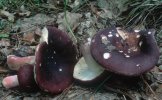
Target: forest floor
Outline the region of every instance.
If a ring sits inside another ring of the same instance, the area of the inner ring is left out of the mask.
[[[95,34],[100,30],[110,26],[120,26],[128,28],[141,29],[153,28],[157,30],[155,36],[159,47],[160,53],[159,61],[154,68],[149,72],[136,78],[138,81],[129,82],[133,79],[127,80],[122,80],[121,76],[110,75],[107,83],[102,82],[98,85],[92,86],[91,87],[82,85],[75,82],[67,89],[62,93],[58,95],[51,95],[42,91],[38,91],[33,93],[23,92],[19,90],[15,89],[6,89],[0,84],[0,95],[0,100],[162,100],[162,27],[162,23],[161,16],[157,15],[160,13],[162,16],[162,6],[160,9],[158,6],[159,2],[154,2],[151,0],[142,0],[140,3],[138,0],[134,0],[132,3],[131,0],[125,0],[125,2],[122,0],[57,0],[18,0],[7,0],[3,1],[0,1],[0,82],[1,84],[2,79],[6,76],[16,74],[16,72],[9,69],[6,63],[7,56],[10,55],[25,56],[34,55],[35,49],[39,42],[39,38],[40,32],[43,27],[47,25],[53,25],[66,32],[71,36],[74,35],[80,45],[84,41],[89,37],[91,37]],[[131,4],[132,6],[137,8],[142,9],[140,13],[131,8]],[[155,6],[148,7],[144,5],[151,4]],[[151,14],[154,14],[155,20],[152,18]],[[148,11],[150,11],[149,14],[144,13]],[[150,8],[151,9],[156,11],[151,12]],[[126,1],[131,1],[127,4]],[[137,15],[137,18],[133,17]],[[139,14],[143,17],[138,16]],[[103,84],[108,84],[106,86]],[[148,21],[153,20],[150,22]],[[158,16],[158,18],[155,17]]]

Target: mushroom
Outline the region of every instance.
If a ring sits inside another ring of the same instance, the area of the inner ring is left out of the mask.
[[[92,85],[92,83],[95,84],[99,82],[105,78],[104,76],[106,76],[106,73],[103,67],[96,62],[91,55],[90,50],[90,42],[87,42],[83,44],[80,47],[80,49],[82,53],[83,57],[80,58],[80,59],[75,66],[74,69],[73,77],[80,83],[83,83],[87,85]]]
[[[38,88],[34,79],[34,75],[33,71],[34,67],[33,65],[26,64],[28,65],[25,65],[21,66],[19,70],[18,71],[17,75],[8,76],[3,79],[2,83],[4,87],[8,89],[18,87],[22,90],[26,91],[30,91],[37,90]]]
[[[156,41],[154,37],[155,32],[153,29],[147,30],[126,30],[121,28],[111,27],[112,28],[107,28],[103,30],[102,30],[96,34],[94,36],[92,39],[91,46],[90,51],[91,49],[91,53],[94,59],[107,70],[115,73],[127,76],[138,76],[148,71],[154,67],[157,62],[159,58],[159,52],[158,47]]]
[[[48,26],[43,29],[42,34],[41,43],[37,46],[35,56],[35,71],[34,69],[35,75],[35,79],[39,87],[44,91],[48,92],[52,94],[56,94],[60,93],[71,85],[73,81],[73,72],[74,66],[77,61],[77,51],[76,47],[73,43],[73,41],[69,38],[67,34],[56,28],[54,27]]]
[[[7,64],[9,68],[9,69],[14,70],[19,70],[20,67],[26,64],[29,64],[34,65],[35,60],[35,56],[19,57],[14,55],[8,55],[7,58]]]

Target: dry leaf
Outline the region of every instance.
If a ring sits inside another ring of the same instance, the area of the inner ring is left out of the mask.
[[[79,21],[82,16],[82,14],[76,13],[66,12],[66,16],[68,23],[68,25],[72,28],[79,23]],[[65,20],[65,13],[63,12],[64,13],[60,13],[58,16],[57,22],[55,23],[58,23],[58,28],[65,31],[67,30],[67,24]]]
[[[10,41],[6,39],[1,39],[0,42],[0,47],[3,47],[10,46]]]
[[[14,16],[13,14],[8,12],[9,11],[1,10],[0,12],[0,16],[6,18],[8,18],[9,21],[14,22],[15,17]]]
[[[34,32],[28,32],[30,33],[25,33],[23,37],[23,40],[29,43],[34,43],[35,41],[35,37],[34,39],[35,35],[34,37]]]

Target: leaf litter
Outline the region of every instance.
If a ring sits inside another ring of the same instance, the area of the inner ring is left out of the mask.
[[[8,69],[5,63],[6,61],[6,55],[13,54],[21,56],[34,55],[35,47],[39,42],[39,38],[41,35],[40,31],[43,26],[48,25],[53,25],[58,27],[61,29],[70,33],[64,20],[65,14],[63,1],[56,0],[56,3],[50,3],[50,7],[44,7],[40,5],[47,5],[52,0],[47,0],[48,2],[40,2],[39,5],[32,5],[38,7],[35,11],[30,9],[25,5],[21,5],[19,9],[14,10],[4,9],[0,9],[1,13],[0,15],[1,19],[8,21],[9,28],[6,33],[2,32],[1,31],[0,38],[0,82],[1,82],[3,77],[10,74],[14,73]],[[7,90],[0,86],[0,99],[3,100],[64,100],[115,100],[113,99],[119,100],[123,99],[124,100],[130,99],[135,100],[143,99],[146,100],[150,99],[151,100],[159,100],[162,98],[161,93],[162,95],[162,76],[161,69],[162,63],[162,58],[161,56],[157,65],[153,70],[138,78],[141,80],[134,87],[133,83],[129,83],[130,87],[124,84],[117,79],[117,83],[113,83],[113,79],[106,88],[104,85],[105,83],[101,84],[99,88],[96,92],[96,87],[91,87],[83,86],[79,84],[75,83],[61,94],[56,96],[52,96],[48,94],[44,93],[40,91],[36,93],[28,93],[22,92],[15,90]],[[129,7],[129,0],[124,1],[122,0],[95,0],[97,1],[89,0],[76,0],[72,1],[70,0],[67,4],[67,10],[66,14],[67,20],[72,31],[79,42],[80,43],[87,40],[87,38],[92,37],[98,30],[102,29],[111,25],[121,25],[125,24],[119,20],[123,20],[122,12],[127,11]],[[160,53],[162,49],[161,32],[159,32],[156,37],[158,42]],[[126,1],[128,5],[123,5]],[[161,30],[158,26],[157,31]],[[57,8],[59,9],[53,9],[53,7]],[[28,4],[34,4],[33,2]],[[107,80],[111,80],[111,78]]]

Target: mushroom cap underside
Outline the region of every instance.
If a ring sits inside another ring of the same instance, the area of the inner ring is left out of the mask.
[[[80,49],[83,55],[83,58],[82,56],[76,65],[75,64],[73,76],[78,82],[92,85],[91,83],[94,83],[92,84],[100,82],[100,80],[104,79],[106,75],[105,74],[104,68],[95,61],[92,56],[90,52],[90,45],[88,42],[83,44],[80,47]]]
[[[67,34],[56,28],[54,27],[48,26],[43,29],[45,30],[42,36],[42,40],[44,40],[37,46],[36,53],[36,57],[35,62],[36,60],[35,69],[35,78],[37,83],[42,90],[49,92],[53,94],[56,94],[61,92],[72,84],[73,80],[73,72],[74,66],[78,59],[77,50],[76,46]]]
[[[38,85],[42,90],[49,92],[53,94],[56,94],[61,92],[70,85],[73,81],[73,76],[72,78],[73,73],[73,69],[74,63],[70,62],[69,63],[70,56],[69,58],[65,58],[65,57],[56,52],[55,51],[54,47],[52,48],[44,42],[40,44],[39,45],[39,52],[36,52],[36,56],[35,73],[35,78]]]

